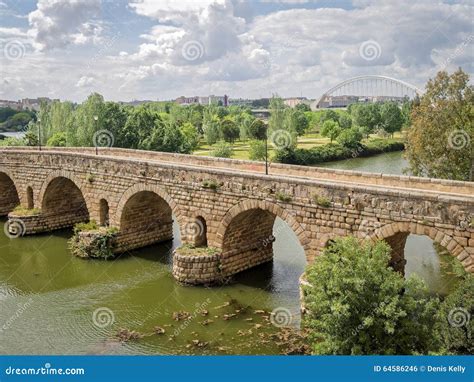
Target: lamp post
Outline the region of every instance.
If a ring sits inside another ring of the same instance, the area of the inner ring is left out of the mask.
[[[98,154],[98,150],[97,133],[97,126],[98,116],[96,115],[94,115],[93,118],[95,122],[94,121],[95,128],[95,132],[94,136],[95,138],[93,144],[94,142],[95,148],[95,152],[97,156]]]
[[[41,118],[38,117],[37,119],[38,125],[38,146],[40,152],[41,150],[41,127],[40,129]]]
[[[265,174],[268,175],[268,124],[265,124]]]

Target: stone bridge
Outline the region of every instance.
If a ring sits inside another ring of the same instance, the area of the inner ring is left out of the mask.
[[[0,153],[0,215],[9,215],[10,223],[20,219],[22,233],[27,235],[70,227],[76,223],[94,220],[104,226],[116,227],[118,231],[113,251],[120,253],[171,239],[173,218],[179,224],[182,242],[204,248],[199,255],[177,253],[174,257],[174,275],[181,281],[197,284],[209,283],[271,260],[274,219],[279,216],[291,227],[305,251],[307,261],[312,262],[329,242],[338,236],[353,235],[362,238],[386,240],[392,249],[392,267],[404,272],[404,246],[408,234],[426,235],[445,248],[462,263],[467,271],[474,273],[474,183],[393,175],[375,174],[272,163],[266,176],[264,163],[112,148],[101,148],[97,156],[93,148],[56,148],[39,151],[35,148],[1,148]]]

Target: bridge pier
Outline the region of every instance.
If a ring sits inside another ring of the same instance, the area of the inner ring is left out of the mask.
[[[385,239],[385,240],[392,250],[391,254],[391,258],[389,263],[392,268],[403,275],[405,274],[405,270],[406,260],[404,256],[405,246],[407,238],[410,234],[406,232],[398,232],[392,236]]]

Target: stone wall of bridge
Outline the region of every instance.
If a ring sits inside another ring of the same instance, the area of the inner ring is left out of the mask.
[[[119,228],[119,251],[125,251],[172,238],[172,215],[177,222],[184,242],[194,243],[196,234],[204,235],[208,246],[220,249],[220,266],[224,274],[229,275],[272,259],[272,228],[274,219],[279,216],[292,228],[304,249],[308,262],[312,262],[331,239],[351,234],[366,239],[385,239],[394,249],[393,264],[404,264],[399,251],[409,233],[426,235],[445,247],[462,262],[467,271],[474,272],[474,229],[471,225],[474,214],[474,193],[466,195],[466,190],[474,189],[470,183],[454,182],[447,191],[448,183],[440,180],[438,186],[446,191],[438,192],[418,189],[418,180],[409,188],[409,179],[402,180],[398,187],[388,187],[378,184],[342,181],[352,177],[346,172],[337,173],[333,179],[330,173],[320,179],[300,176],[264,175],[250,171],[236,170],[232,163],[226,168],[221,160],[216,168],[209,168],[202,164],[187,164],[182,161],[168,162],[113,156],[96,156],[89,152],[13,150],[0,150],[0,189],[5,190],[1,195],[14,195],[0,200],[0,211],[13,209],[14,200],[24,206],[28,205],[27,188],[32,187],[34,207],[41,209],[37,222],[44,221],[44,229],[49,230],[71,225],[76,221],[68,220],[55,225],[47,220],[73,214],[80,221],[91,219],[101,222],[101,204],[105,201],[108,206],[110,225]],[[296,170],[287,165],[289,174]],[[429,180],[429,184],[437,185],[436,180]],[[34,233],[27,228],[25,234]]]

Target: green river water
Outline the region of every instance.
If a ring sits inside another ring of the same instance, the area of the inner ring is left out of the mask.
[[[188,287],[177,284],[171,276],[171,250],[179,244],[179,229],[175,226],[175,241],[138,250],[132,255],[112,261],[89,261],[72,257],[66,247],[71,231],[62,231],[52,234],[10,239],[0,229],[0,354],[257,354],[276,354],[281,352],[280,344],[269,336],[277,330],[269,321],[267,314],[276,308],[290,313],[286,321],[296,328],[299,324],[299,298],[298,279],[303,272],[306,262],[302,248],[292,230],[278,218],[275,224],[274,262],[247,271],[237,276],[232,284],[218,288]],[[455,280],[446,262],[438,256],[429,238],[411,235],[406,244],[406,275],[416,273],[426,281],[431,291],[444,294],[450,290]],[[358,158],[324,165],[328,167],[399,174],[405,165],[400,153],[390,153],[370,158]],[[122,328],[141,332],[142,338],[132,341],[117,341],[116,334]],[[190,317],[179,321],[173,320],[173,314],[180,311],[188,312]],[[164,330],[165,334],[154,334],[156,325]]]

